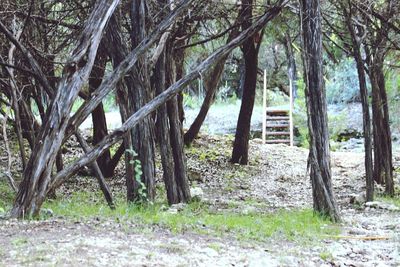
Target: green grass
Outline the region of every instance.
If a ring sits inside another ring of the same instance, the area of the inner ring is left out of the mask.
[[[273,236],[290,240],[312,241],[318,239],[319,237],[338,233],[338,228],[325,219],[314,215],[312,210],[304,209],[305,210],[283,211],[267,214],[249,214],[245,215],[232,212],[227,212],[215,213],[209,211],[208,206],[202,203],[194,202],[188,205],[181,211],[174,214],[167,211],[167,205],[160,203],[146,206],[130,205],[125,204],[121,198],[118,202],[116,210],[110,210],[99,194],[91,193],[79,192],[74,194],[69,198],[45,202],[44,207],[52,210],[56,216],[63,216],[69,218],[78,219],[94,217],[102,219],[114,219],[122,223],[132,221],[137,224],[146,226],[157,225],[170,230],[175,233],[182,233],[188,231],[219,236],[227,234],[232,235],[242,240],[265,240]]]
[[[392,204],[400,208],[400,195],[396,195],[395,197],[383,196],[377,196],[376,199],[378,201],[380,201]]]
[[[6,210],[7,210],[12,207],[11,206],[15,195],[11,188],[5,179],[2,178],[4,177],[0,177],[0,213],[2,213]]]

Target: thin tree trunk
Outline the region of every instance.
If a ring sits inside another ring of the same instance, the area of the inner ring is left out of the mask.
[[[191,144],[198,134],[212,104],[214,103],[218,87],[225,65],[228,55],[220,60],[207,74],[205,78],[204,84],[206,91],[206,95],[199,112],[189,129],[184,136],[184,143],[187,145]],[[235,37],[238,35],[238,31],[236,29],[232,30],[228,37],[227,42],[228,43]],[[240,18],[239,14],[234,24],[236,24]]]
[[[343,4],[342,7],[346,19],[346,23],[351,36],[353,57],[354,57],[356,63],[358,75],[360,91],[362,108],[363,112],[363,127],[364,139],[365,159],[364,166],[365,164],[366,180],[366,201],[373,201],[374,193],[373,167],[372,150],[371,122],[368,100],[368,94],[366,78],[364,64],[361,53],[361,44],[359,35],[357,34],[352,22],[352,6],[351,1],[348,1],[349,7],[349,11]]]
[[[374,151],[374,178],[377,183],[381,184],[385,184],[385,193],[392,196],[394,195],[393,169],[392,156],[392,152],[391,135],[389,122],[388,103],[387,99],[383,69],[383,56],[375,55],[369,66],[372,91],[372,107],[373,121]]]
[[[310,149],[308,163],[310,170],[310,176],[312,185],[313,199],[313,204],[315,212],[327,216],[333,221],[340,221],[339,213],[333,193],[331,179],[329,140],[327,117],[327,108],[323,77],[322,44],[321,13],[319,0],[300,0],[301,12],[301,18],[303,49],[304,78],[306,87],[306,99],[308,119],[308,124],[310,140]]]
[[[173,155],[171,147],[170,136],[170,130],[168,118],[168,114],[166,104],[164,104],[159,107],[157,111],[156,130],[158,138],[158,142],[160,147],[161,160],[163,169],[163,178],[167,194],[167,199],[169,204],[175,204],[180,202],[176,181],[175,175]],[[166,69],[165,51],[160,56],[158,61],[155,67],[155,79],[154,77],[155,84],[156,94],[162,93],[166,87],[166,79],[165,75]]]
[[[95,145],[105,137],[108,133],[107,124],[103,104],[101,103],[92,111],[93,137],[92,144]],[[89,89],[90,93],[95,91],[100,85],[104,76],[106,64],[106,60],[102,54],[102,49],[100,48],[93,67],[89,81]],[[109,169],[108,164],[111,159],[111,155],[110,150],[106,150],[97,160],[98,165],[102,173],[106,177],[112,177],[115,169]]]
[[[257,81],[258,59],[258,54],[257,45],[253,38],[249,38],[243,45],[243,53],[245,61],[245,74],[243,90],[242,102],[238,119],[231,161],[233,163],[248,164],[248,150],[251,121],[255,98]],[[243,17],[243,24],[242,29],[244,30],[250,27],[253,13],[252,8],[253,0],[242,0],[243,12],[239,15]]]

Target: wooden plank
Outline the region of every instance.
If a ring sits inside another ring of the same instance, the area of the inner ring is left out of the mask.
[[[278,143],[290,144],[290,140],[286,139],[275,139],[273,140],[266,140],[266,143],[269,144],[280,144]]]
[[[268,110],[266,111],[267,115],[283,116],[287,116],[289,112],[289,110]]]
[[[271,125],[266,125],[266,128],[288,128],[289,126],[289,124],[269,124]]]
[[[290,117],[288,116],[267,116],[266,120],[269,121],[278,121],[280,120],[285,121],[289,121],[290,119]]]
[[[286,132],[282,132],[278,131],[276,132],[266,132],[266,135],[269,136],[290,136],[290,132],[284,131]]]

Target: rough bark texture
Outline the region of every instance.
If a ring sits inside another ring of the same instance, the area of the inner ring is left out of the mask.
[[[262,16],[249,28],[242,33],[228,44],[218,49],[192,71],[184,77],[175,83],[148,103],[134,114],[130,116],[120,128],[116,129],[106,137],[90,151],[76,161],[66,167],[53,178],[49,189],[58,187],[67,179],[78,171],[81,167],[86,165],[97,158],[103,151],[120,140],[126,133],[130,129],[140,122],[144,118],[152,113],[182,90],[191,82],[200,76],[200,73],[204,72],[223,57],[230,53],[233,49],[240,45],[250,36],[252,36],[263,27],[279,13],[286,1],[279,1],[274,8],[270,9],[267,13]]]
[[[320,0],[301,0],[301,16],[303,52],[304,77],[306,88],[306,99],[310,142],[309,163],[310,175],[312,186],[314,210],[322,215],[327,216],[333,221],[340,221],[339,213],[333,193],[331,179],[329,140],[327,118],[327,108],[324,85],[323,74],[322,51],[322,38],[321,19]]]
[[[244,80],[242,101],[237,124],[235,137],[231,161],[233,163],[248,164],[248,146],[252,113],[253,111],[255,96],[257,82],[258,54],[257,45],[253,38],[249,38],[243,45],[243,54],[245,61],[245,76]],[[244,0],[242,2],[243,10],[240,15],[243,19],[242,29],[244,30],[250,27],[253,13],[252,8],[253,0]]]
[[[134,149],[136,151],[141,162],[143,174],[142,177],[142,181],[146,186],[147,196],[149,200],[153,200],[155,196],[155,178],[154,133],[154,122],[150,116],[144,119],[143,122],[131,130]],[[149,80],[149,63],[147,60],[147,53],[145,56],[138,60],[132,71],[134,81],[132,90],[127,91],[130,103],[130,114],[132,114],[141,108],[149,101],[151,96]],[[146,38],[147,28],[145,20],[146,20],[146,1],[142,0],[133,0],[131,6],[131,23],[132,31],[131,35],[132,47],[136,47]],[[138,194],[139,184],[135,182],[135,198],[139,198]],[[134,199],[128,199],[131,201],[136,200]]]
[[[18,217],[37,215],[46,195],[50,181],[51,170],[55,160],[57,153],[61,146],[69,120],[69,116],[73,103],[77,97],[80,90],[90,74],[104,27],[119,1],[105,0],[97,2],[84,28],[81,36],[64,69],[63,76],[56,93],[46,115],[47,119],[42,126],[30,158],[23,174],[23,180],[20,185],[19,190],[13,208],[11,212],[11,216]]]
[[[170,133],[170,138],[172,151],[174,162],[175,177],[177,186],[178,197],[181,202],[187,202],[191,199],[190,193],[190,189],[187,174],[186,160],[186,156],[184,152],[183,133],[182,125],[180,119],[179,120],[178,102],[177,96],[173,96],[167,103],[167,109],[169,121]],[[171,85],[175,83],[175,78],[176,76],[174,60],[170,57],[169,61],[167,57],[166,64],[166,86]],[[167,54],[172,55],[172,45],[169,45],[167,49]]]
[[[376,54],[369,64],[370,78],[372,90],[372,103],[373,125],[374,149],[374,180],[380,184],[385,184],[385,193],[394,196],[393,168],[392,155],[391,133],[389,122],[388,102],[387,98],[383,68],[383,54]]]
[[[171,147],[170,136],[170,132],[167,109],[166,104],[162,104],[157,110],[156,131],[159,145],[160,149],[161,159],[163,171],[163,178],[167,194],[167,198],[169,205],[179,203],[179,199],[175,175],[174,166],[173,156]],[[165,53],[163,52],[160,56],[158,61],[155,67],[155,71],[154,84],[156,91],[157,95],[163,92],[166,87],[166,76],[165,78],[166,66]]]
[[[373,169],[372,148],[371,122],[368,99],[368,94],[366,76],[365,72],[364,63],[361,53],[361,46],[360,35],[362,35],[362,32],[356,33],[356,29],[352,22],[352,18],[353,12],[352,5],[350,1],[348,1],[349,7],[348,11],[344,4],[342,7],[346,20],[346,24],[348,28],[351,38],[353,48],[352,49],[354,59],[356,63],[358,75],[361,99],[362,108],[363,112],[363,126],[364,140],[365,158],[366,186],[366,201],[373,201],[374,191]]]

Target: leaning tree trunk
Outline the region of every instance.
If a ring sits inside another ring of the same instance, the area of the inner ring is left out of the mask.
[[[254,105],[256,90],[258,63],[258,52],[257,45],[255,42],[255,38],[250,38],[243,44],[243,53],[245,61],[245,74],[243,90],[242,102],[238,119],[231,161],[233,163],[248,164],[248,151],[251,120]],[[253,14],[252,10],[253,0],[245,0],[242,2],[243,10],[241,16],[243,19],[243,24],[242,29],[245,30],[251,25],[251,19]]]
[[[184,136],[184,143],[187,145],[191,144],[198,134],[211,106],[215,100],[216,95],[218,87],[225,65],[226,59],[227,61],[228,55],[220,60],[206,75],[204,84],[206,91],[206,95],[199,112],[197,116]],[[235,37],[237,36],[238,32],[235,27],[230,33],[228,37],[227,42],[228,43]],[[240,14],[235,22],[236,24],[240,18]]]
[[[356,29],[353,25],[352,20],[352,13],[353,9],[350,1],[349,2],[349,11],[344,5],[342,6],[346,20],[347,27],[350,33],[352,44],[352,50],[354,59],[356,63],[358,75],[359,84],[363,114],[363,127],[364,139],[365,159],[364,166],[365,164],[366,180],[366,201],[373,201],[374,193],[373,169],[372,148],[371,123],[369,107],[368,100],[368,94],[366,78],[363,58],[362,60],[361,49],[360,34],[356,34]]]
[[[373,125],[374,149],[374,178],[377,183],[381,184],[385,184],[385,193],[392,196],[394,195],[393,167],[392,158],[392,153],[391,134],[389,122],[388,102],[387,98],[383,68],[384,57],[378,53],[370,61],[369,67],[372,92],[372,103]]]
[[[51,172],[57,153],[61,147],[66,130],[68,124],[73,103],[78,96],[79,92],[88,78],[93,65],[98,46],[100,42],[103,30],[110,16],[119,2],[118,0],[104,0],[97,2],[84,28],[75,48],[70,57],[63,71],[63,77],[59,84],[57,91],[48,109],[47,115],[47,119],[42,126],[32,153],[23,174],[23,179],[20,185],[11,214],[12,217],[21,217],[37,215],[42,204],[45,199],[50,181]]]
[[[313,200],[314,210],[322,215],[327,216],[333,221],[340,221],[339,213],[333,193],[331,179],[329,140],[327,117],[327,108],[324,85],[323,74],[322,47],[321,13],[320,0],[301,0],[301,18],[303,50],[304,77],[306,88],[306,98],[310,144],[310,149],[308,163],[310,170],[310,176],[312,184]]]
[[[192,71],[152,100],[134,114],[130,116],[120,128],[116,129],[83,156],[79,159],[65,167],[63,170],[53,177],[47,189],[43,194],[43,199],[48,191],[58,187],[81,168],[86,165],[94,161],[103,151],[119,141],[129,130],[136,125],[153,112],[160,106],[173,97],[194,80],[199,77],[200,74],[208,69],[219,60],[238,46],[242,44],[250,36],[252,36],[263,27],[281,11],[284,1],[280,0],[277,4],[261,17],[249,28],[227,45],[220,48],[212,54],[204,61]],[[135,50],[128,58],[121,63],[120,67],[103,81],[103,85],[97,90],[98,94],[80,109],[80,114],[71,119],[71,125],[69,129],[69,133],[73,131],[92,110],[106,94],[102,93],[111,91],[116,85],[125,75],[133,62],[134,63],[141,51]],[[169,18],[176,16],[180,12],[191,2],[189,1],[183,2],[181,6],[176,8]],[[28,206],[35,205],[34,211],[39,211],[42,202],[27,200]],[[171,24],[167,22],[163,24],[162,28],[166,29]],[[142,48],[147,47],[147,42],[143,44]],[[154,35],[148,41],[152,43]],[[107,86],[111,84],[115,86],[111,88]]]

